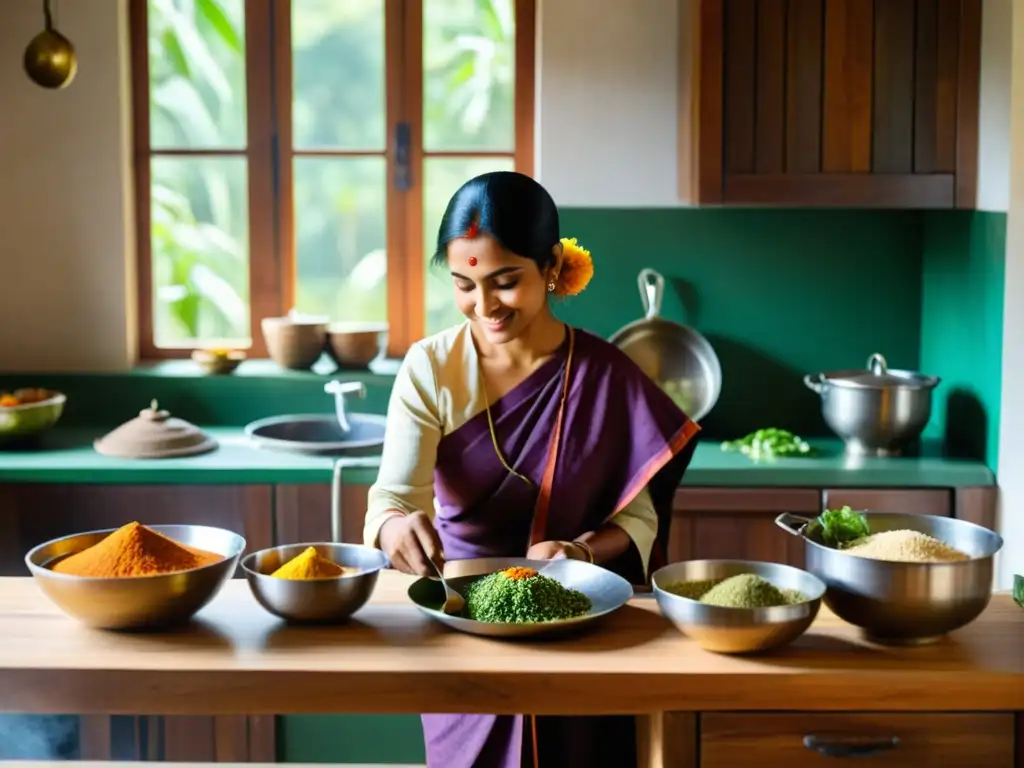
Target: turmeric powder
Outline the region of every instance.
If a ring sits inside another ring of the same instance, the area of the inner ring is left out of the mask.
[[[359,569],[340,566],[329,559],[320,555],[314,546],[310,546],[300,554],[284,564],[271,573],[272,577],[291,580],[307,580],[325,578],[339,577],[352,574]]]
[[[93,546],[59,561],[51,567],[54,572],[75,576],[100,578],[146,576],[184,571],[212,564],[223,559],[222,555],[181,544],[137,522],[132,522],[118,529]]]

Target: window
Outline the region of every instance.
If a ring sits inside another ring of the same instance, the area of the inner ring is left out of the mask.
[[[295,310],[337,321],[387,323],[390,354],[401,355],[415,339],[456,322],[449,277],[427,267],[438,222],[449,197],[464,180],[488,170],[513,169],[532,174],[535,0],[132,0],[131,24],[139,262],[140,352],[143,358],[184,357],[196,346],[248,346],[254,354],[265,354],[259,320]]]

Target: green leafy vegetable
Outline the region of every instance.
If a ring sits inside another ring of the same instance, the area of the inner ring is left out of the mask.
[[[822,539],[827,545],[837,548],[856,539],[869,535],[870,531],[867,519],[864,515],[856,512],[849,506],[845,506],[839,509],[827,509],[816,519],[822,529]]]
[[[1016,574],[1014,576],[1012,595],[1015,602],[1022,607],[1024,607],[1024,575]]]
[[[766,459],[806,455],[812,452],[811,447],[803,440],[788,430],[772,427],[757,430],[740,439],[722,442],[721,449],[728,452],[740,452],[755,461]]]

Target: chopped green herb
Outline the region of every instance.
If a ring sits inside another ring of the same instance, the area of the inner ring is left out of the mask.
[[[528,568],[510,568],[489,575],[471,583],[466,590],[466,615],[473,620],[491,623],[536,623],[573,618],[587,613],[592,605],[590,599],[581,592],[565,587],[557,581]]]
[[[810,445],[788,430],[777,428],[763,428],[755,431],[738,440],[722,442],[721,449],[728,452],[739,452],[754,460],[809,455],[812,451]]]
[[[836,548],[870,534],[870,529],[866,516],[853,510],[848,505],[838,509],[826,509],[818,516],[817,521],[822,530],[822,539],[826,545]]]

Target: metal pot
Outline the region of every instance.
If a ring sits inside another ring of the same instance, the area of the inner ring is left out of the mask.
[[[847,452],[854,455],[899,456],[904,447],[919,436],[931,418],[932,392],[941,378],[910,371],[889,369],[881,354],[872,354],[867,363],[867,368],[827,372],[804,376],[804,385],[821,396],[823,417],[830,428],[845,442]]]
[[[928,643],[970,623],[982,613],[990,601],[993,585],[994,557],[1004,543],[998,534],[981,526],[954,518],[908,513],[865,512],[872,533],[896,530],[914,530],[930,535],[970,556],[968,560],[949,563],[894,562],[871,559],[847,553],[824,544],[819,523],[785,512],[776,518],[777,525],[792,534],[803,538],[807,570],[822,580],[827,588],[823,601],[839,618],[858,627],[874,642],[900,645]]]
[[[664,277],[654,270],[645,268],[638,274],[638,285],[646,316],[629,324],[612,335],[610,341],[617,346],[641,368],[643,372],[660,386],[693,421],[698,422],[712,410],[721,392],[722,372],[718,358],[709,341],[693,328],[660,317],[661,302],[664,289]]]

